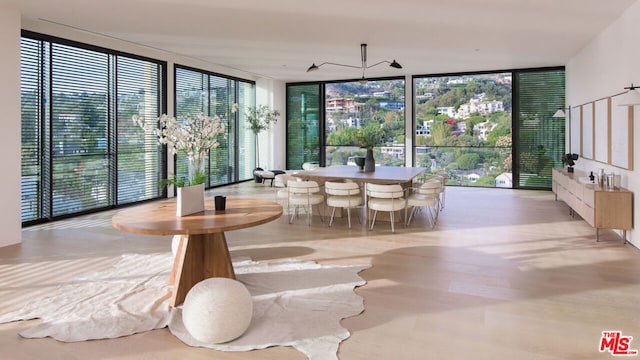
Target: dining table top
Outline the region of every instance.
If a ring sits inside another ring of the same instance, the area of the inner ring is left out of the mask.
[[[428,169],[421,167],[406,167],[384,166],[376,166],[374,172],[364,172],[359,170],[358,166],[344,165],[335,165],[327,167],[319,167],[312,170],[307,170],[299,171],[291,175],[304,179],[320,179],[327,181],[343,179],[347,179],[362,182],[382,184],[403,183],[409,182],[426,171]]]

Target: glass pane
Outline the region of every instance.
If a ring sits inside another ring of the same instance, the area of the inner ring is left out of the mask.
[[[256,102],[255,97],[255,85],[247,82],[238,82],[238,97],[237,101],[239,106],[239,110],[236,114],[238,119],[238,176],[240,181],[253,179],[253,170],[256,164],[255,157],[255,138],[246,121],[246,109],[249,107],[255,107]]]
[[[208,162],[208,187],[221,185],[252,178],[254,159],[254,138],[252,133],[246,130],[246,126],[244,122],[244,114],[248,106],[255,106],[255,84],[190,69],[176,68],[176,114],[179,119],[186,115],[202,113],[209,116],[219,116],[224,120],[227,126],[227,134],[226,139],[221,140],[220,146],[210,151]],[[186,179],[187,171],[187,162],[186,155],[178,153],[176,166],[178,176]],[[232,113],[232,105],[238,102],[239,108],[236,113]]]
[[[40,41],[22,38],[21,43],[21,141],[22,146],[21,157],[21,216],[22,222],[36,220],[42,216],[41,179],[41,156],[41,127],[39,102],[40,96],[39,80],[41,75],[40,66],[41,62],[40,51]]]
[[[107,148],[108,130],[108,90],[109,62],[106,54],[53,43],[52,52],[52,96],[51,105],[52,117],[51,121],[53,150],[52,157],[52,191],[52,215],[57,216],[111,205],[108,193],[110,155]]]
[[[154,119],[160,116],[161,80],[160,72],[161,68],[158,64],[146,61],[122,57],[118,57],[117,64],[117,155],[118,179],[117,198],[118,204],[128,203],[160,197],[163,193],[160,184],[163,172],[162,157],[162,147],[158,145],[156,136],[144,131],[132,121],[132,116],[136,114],[146,119]]]
[[[320,115],[321,97],[319,84],[312,84],[310,85],[287,85],[287,109],[286,113],[287,125],[287,169],[301,169],[303,163],[307,162],[320,163]]]
[[[414,78],[414,107],[415,115],[414,140],[415,162],[416,166],[430,167],[432,173],[443,171],[448,172],[450,185],[497,187],[511,187],[512,168],[511,159],[512,137],[512,73],[496,73],[469,75]]]
[[[404,166],[405,162],[405,131],[404,96],[405,82],[403,78],[396,80],[370,80],[363,84],[358,81],[329,83],[325,85],[325,110],[326,116],[325,133],[326,139],[325,156],[327,165],[334,164],[346,163],[353,153],[351,146],[359,145],[355,136],[359,128],[370,126],[382,129],[383,135],[373,149],[376,165],[397,166]]]
[[[176,68],[175,75],[175,97],[176,107],[175,112],[178,120],[183,119],[187,116],[195,116],[201,113],[207,113],[208,103],[208,76],[200,72],[181,68]],[[187,179],[188,175],[188,162],[186,154],[178,152],[176,159],[176,175],[183,179]]]
[[[234,122],[235,115],[231,114],[231,108],[235,94],[235,81],[220,77],[214,76],[209,76],[209,116],[218,116],[225,120],[227,133],[226,139],[222,139],[219,147],[211,150],[209,181],[211,186],[226,184],[234,181],[233,176],[234,152],[234,144],[235,120]]]
[[[445,171],[448,175],[448,181],[447,185],[512,188],[511,157],[511,147],[453,147],[439,146],[433,147],[421,146],[416,148],[416,166],[429,168],[431,170],[425,174],[427,179],[433,174]]]

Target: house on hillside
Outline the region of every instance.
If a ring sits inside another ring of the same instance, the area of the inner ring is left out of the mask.
[[[512,177],[512,173],[503,173],[499,175],[498,175],[495,180],[495,185],[496,187],[505,188],[512,188],[512,182],[513,184]]]

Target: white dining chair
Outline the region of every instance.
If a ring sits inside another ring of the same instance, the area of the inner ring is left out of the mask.
[[[351,209],[359,207],[363,205],[363,199],[360,187],[356,182],[330,182],[328,181],[324,183],[325,188],[325,192],[327,196],[326,200],[327,206],[332,207],[332,212],[329,227],[331,227],[334,219],[336,208],[342,208],[347,210],[348,224],[349,228],[351,228]]]
[[[389,212],[392,232],[395,232],[394,221],[395,223],[395,212],[406,208],[406,200],[404,197],[405,190],[398,184],[386,185],[366,183],[367,204],[368,209],[374,211],[373,217],[367,216],[372,219],[371,221],[370,229],[373,229],[378,211]]]
[[[432,179],[411,190],[414,192],[407,197],[407,207],[405,210],[405,220],[407,225],[409,225],[416,212],[424,208],[429,222],[432,229],[435,227],[439,214],[440,208],[440,204],[441,184],[439,180]],[[411,208],[408,218],[407,217],[407,210]]]
[[[302,206],[307,212],[308,224],[311,225],[312,208],[314,206],[318,207],[324,203],[325,199],[321,191],[320,185],[315,181],[304,181],[288,180],[287,185],[288,197],[287,201],[289,210],[293,206],[293,212],[291,212],[289,223],[291,224],[293,220],[298,215],[298,211]],[[321,215],[321,221],[323,221],[323,216]]]

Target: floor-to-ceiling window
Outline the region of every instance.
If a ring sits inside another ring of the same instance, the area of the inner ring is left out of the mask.
[[[22,200],[22,222],[28,223],[155,198],[162,195],[159,185],[164,169],[162,149],[153,138],[145,137],[141,129],[133,125],[131,118],[135,113],[158,117],[164,104],[163,84],[166,68],[164,63],[26,32],[21,40]]]
[[[512,135],[512,73],[496,73],[414,77],[414,146],[416,166],[427,167],[432,173],[446,171],[449,176],[449,185],[500,187],[511,187],[512,166],[511,161]]]
[[[514,180],[517,187],[526,188],[550,188],[552,167],[562,167],[562,156],[565,152],[565,118],[553,118],[554,113],[565,106],[565,74],[564,69],[547,69],[535,70],[515,72],[514,86],[516,90],[514,100],[515,117],[514,126],[515,137],[514,156],[516,168]]]
[[[324,150],[326,166],[337,165],[355,165],[352,159],[356,156],[364,156],[366,149],[361,148],[356,135],[358,130],[365,127],[372,127],[380,130],[379,140],[373,148],[374,157],[377,165],[396,166],[404,166],[405,162],[405,93],[405,79],[391,79],[389,80],[370,80],[365,82],[357,81],[326,83],[324,87],[325,101],[325,139]]]
[[[350,164],[355,165],[352,160],[356,156],[364,156],[366,150],[359,146],[356,133],[361,128],[367,126],[379,128],[381,135],[379,141],[373,149],[377,165],[405,166],[405,108],[404,79],[393,78],[363,81],[342,81],[308,84],[287,84],[287,169],[297,169],[305,162],[313,162],[328,166]]]
[[[431,172],[448,172],[450,185],[517,188],[550,188],[552,167],[561,165],[561,156],[564,151],[564,119],[552,118],[553,113],[564,104],[564,68],[545,68],[486,73],[474,73],[421,76],[414,77],[414,154],[416,166],[428,167]]]
[[[287,98],[286,113],[287,139],[286,146],[287,156],[286,161],[287,169],[300,169],[305,162],[320,163],[320,128],[322,112],[321,111],[321,84],[287,84]]]
[[[253,134],[246,129],[245,118],[245,112],[248,106],[255,106],[255,86],[253,82],[233,78],[200,70],[180,66],[176,66],[175,73],[175,111],[178,119],[203,113],[208,116],[219,116],[227,125],[227,131],[225,139],[221,141],[220,146],[211,150],[208,159],[206,171],[208,175],[206,186],[211,187],[249,179],[253,176],[252,171],[255,160],[255,154]],[[177,153],[176,158],[176,175],[180,177],[187,177],[187,159],[186,154]],[[238,104],[238,112],[232,113],[233,104]]]

